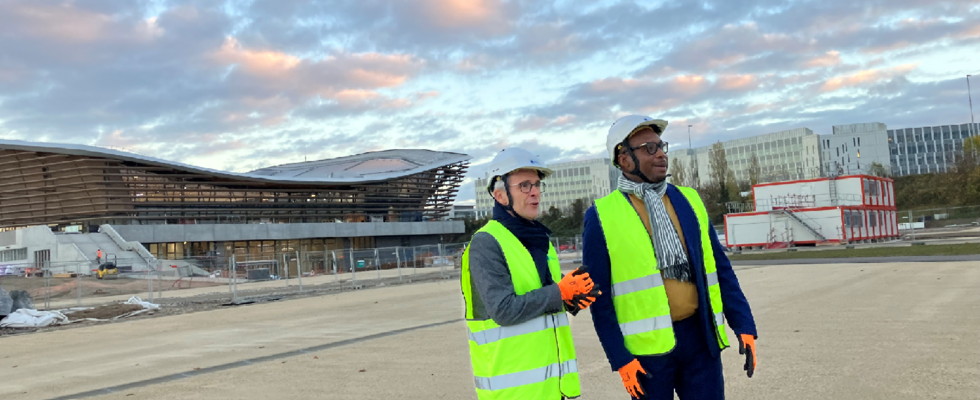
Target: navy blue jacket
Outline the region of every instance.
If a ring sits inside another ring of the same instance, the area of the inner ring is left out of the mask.
[[[583,264],[588,266],[588,271],[597,288],[605,292],[590,306],[595,329],[611,366],[614,371],[629,363],[635,358],[625,346],[624,338],[618,324],[612,300],[610,262],[606,241],[594,204],[585,212],[583,240]],[[717,358],[720,354],[709,306],[704,269],[699,225],[692,207],[684,195],[674,185],[669,185],[666,193],[672,204],[681,226],[693,271],[694,282],[697,287],[699,306],[695,317],[700,319],[711,354]],[[756,326],[748,303],[740,287],[738,280],[713,228],[709,225],[709,233],[713,248],[725,316],[728,324],[736,334],[750,334],[757,337]],[[730,337],[730,343],[737,343],[737,338]]]

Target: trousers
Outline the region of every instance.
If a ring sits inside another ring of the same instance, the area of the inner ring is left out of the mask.
[[[646,372],[653,376],[648,378],[640,374],[638,378],[645,394],[639,400],[673,400],[675,390],[680,400],[724,400],[724,380],[721,357],[714,357],[709,351],[705,342],[704,329],[696,315],[673,323],[676,345],[672,352],[659,356],[637,356],[637,359]]]

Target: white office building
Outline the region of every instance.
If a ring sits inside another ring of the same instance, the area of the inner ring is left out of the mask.
[[[726,154],[728,168],[734,172],[737,181],[750,181],[751,154],[756,154],[760,168],[760,182],[767,182],[815,178],[820,176],[819,138],[809,128],[796,128],[767,134],[721,142]],[[711,145],[696,148],[692,151],[688,149],[669,150],[671,169],[677,163],[682,163],[688,182],[692,181],[690,177],[695,172],[690,168],[692,158],[697,168],[697,183],[703,185],[709,183],[711,179],[710,173]],[[683,144],[683,140],[669,131],[663,137],[674,147]]]
[[[819,135],[822,158],[823,171],[821,176],[837,176],[870,174],[872,163],[878,163],[888,171],[890,164],[887,130],[886,124],[877,122],[833,126],[833,135]]]
[[[615,189],[619,174],[619,170],[612,166],[609,158],[602,158],[553,164],[549,164],[549,168],[553,169],[555,173],[545,180],[546,189],[542,195],[541,210],[545,211],[552,206],[562,209],[566,209],[577,199],[584,199],[590,203],[596,199],[607,195]],[[481,218],[491,216],[494,203],[493,199],[486,190],[489,176],[475,179],[476,217]]]

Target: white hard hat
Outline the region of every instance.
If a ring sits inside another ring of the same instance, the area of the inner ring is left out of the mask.
[[[609,156],[613,165],[618,168],[617,161],[616,147],[640,128],[650,126],[654,126],[658,127],[661,134],[664,132],[668,124],[667,120],[657,119],[652,119],[651,117],[639,115],[630,115],[620,118],[614,122],[609,129],[607,137],[607,148]]]
[[[549,169],[541,159],[530,152],[520,148],[508,148],[500,151],[490,163],[489,168],[488,192],[492,193],[494,184],[497,178],[517,170],[524,169],[535,170],[542,174],[542,179],[552,174],[553,170]]]

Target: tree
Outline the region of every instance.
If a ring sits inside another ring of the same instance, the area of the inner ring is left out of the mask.
[[[885,167],[881,164],[877,162],[872,162],[872,163],[869,169],[869,173],[874,176],[881,177],[887,177],[890,175]]]
[[[971,172],[980,165],[980,136],[974,136],[964,140],[963,149],[963,157],[957,163],[957,169],[968,173]]]
[[[686,173],[683,162],[675,162],[670,166],[671,182],[672,184],[680,186],[686,186],[687,184],[686,179],[687,181]]]
[[[726,180],[729,172],[725,150],[721,142],[716,142],[712,147],[709,160],[711,184],[716,186],[719,192],[719,196],[718,200],[722,203],[729,201],[729,194]]]
[[[739,186],[735,177],[734,171],[728,169],[725,182],[726,190],[728,193],[729,198],[728,201],[735,202],[742,202],[741,191]]]
[[[761,172],[761,168],[757,154],[753,152],[749,161],[749,182],[752,187],[760,182]]]

